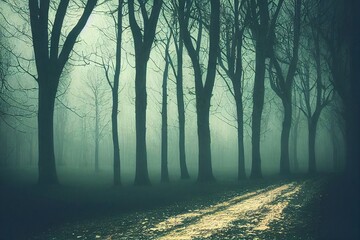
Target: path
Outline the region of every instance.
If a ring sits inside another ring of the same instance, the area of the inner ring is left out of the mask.
[[[70,239],[137,239],[180,240],[205,239],[264,239],[259,237],[264,232],[278,231],[281,235],[281,231],[285,231],[283,222],[290,221],[284,213],[284,210],[291,205],[293,209],[301,208],[297,201],[293,201],[294,199],[305,198],[315,194],[316,190],[312,186],[317,184],[306,181],[273,185],[266,188],[248,192],[244,194],[232,196],[213,205],[206,205],[206,203],[195,208],[190,207],[179,211],[175,213],[168,210],[172,208],[154,210],[129,214],[123,216],[106,219],[100,219],[86,223],[70,224],[59,229],[51,230],[45,235],[37,239]],[[272,229],[272,226],[279,225],[276,229]]]

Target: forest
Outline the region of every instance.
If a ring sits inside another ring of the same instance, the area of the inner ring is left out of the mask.
[[[358,28],[360,3],[355,0],[120,0],[0,0],[0,239],[337,239],[360,239],[359,177],[360,111],[360,34]]]

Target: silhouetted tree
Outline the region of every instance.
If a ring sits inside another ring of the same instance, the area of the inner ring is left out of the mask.
[[[113,29],[115,33],[115,37],[110,34],[103,31],[106,31],[102,28],[99,28],[100,33],[107,37],[104,46],[100,47],[100,49],[103,47],[107,48],[109,44],[106,43],[109,41],[115,45],[115,56],[112,54],[113,50],[106,49],[112,53],[107,57],[102,50],[100,54],[96,54],[100,60],[91,61],[102,68],[104,72],[105,77],[108,83],[112,93],[112,111],[111,115],[112,131],[113,153],[113,182],[115,186],[121,185],[121,169],[120,158],[119,135],[118,124],[119,102],[119,91],[121,68],[121,45],[122,47],[123,20],[124,12],[123,14],[124,0],[118,0],[115,11],[109,3],[107,3],[108,11],[104,11],[106,15],[110,16],[113,23]]]
[[[246,178],[245,167],[244,142],[244,123],[243,92],[243,65],[242,61],[243,56],[242,54],[244,31],[246,30],[245,25],[248,20],[248,15],[247,8],[243,6],[246,4],[246,0],[234,0],[233,4],[224,4],[221,13],[222,24],[220,38],[221,49],[219,57],[219,65],[225,72],[232,84],[232,89],[229,89],[235,100],[236,110],[238,152],[238,180]]]
[[[100,168],[99,167],[99,148],[101,139],[103,136],[103,132],[107,123],[101,123],[102,119],[102,114],[104,106],[107,101],[105,97],[106,93],[103,86],[103,79],[100,79],[90,71],[88,74],[88,81],[86,84],[89,90],[89,92],[86,97],[91,101],[87,101],[87,105],[88,103],[94,111],[93,119],[94,118],[94,143],[95,148],[94,153],[94,166],[95,172],[99,172]]]
[[[252,131],[252,161],[251,178],[262,178],[261,163],[260,146],[261,124],[264,101],[265,87],[264,88],[266,64],[266,59],[270,57],[273,41],[272,43],[273,37],[268,34],[273,32],[282,5],[284,1],[283,0],[279,0],[272,18],[270,20],[269,1],[267,0],[250,0],[251,23],[250,27],[255,44],[255,73],[253,93]]]
[[[161,182],[168,182],[169,180],[168,165],[168,116],[167,112],[168,100],[167,101],[168,95],[167,88],[170,59],[169,46],[171,38],[171,36],[167,36],[165,49],[164,54],[165,65],[163,74],[162,87],[162,109],[161,113],[162,119],[161,126],[162,124],[161,135]]]
[[[287,16],[293,24],[284,30],[291,35],[287,35],[284,37],[286,40],[280,38],[277,33],[275,28],[270,33],[274,39],[271,41],[275,43],[271,52],[271,67],[274,67],[277,76],[273,76],[270,71],[270,84],[275,93],[281,100],[283,107],[283,111],[284,115],[282,127],[281,138],[280,175],[289,175],[290,171],[289,142],[290,132],[292,121],[292,95],[294,78],[297,67],[299,47],[301,16],[301,6],[302,8],[301,0],[295,0],[293,4],[294,8],[293,16]],[[284,65],[288,65],[287,73],[284,70]],[[281,44],[286,45],[281,47],[276,46],[276,44]],[[289,40],[287,39],[292,39],[292,44],[290,47]],[[282,48],[285,49],[285,53],[278,49]],[[285,21],[289,21],[287,18]]]
[[[60,38],[63,33],[62,29],[69,4],[69,0],[60,1],[57,7],[54,21],[50,24],[49,14],[50,4],[50,0],[29,0],[30,20],[33,46],[34,50],[37,73],[37,80],[39,88],[38,111],[38,125],[39,147],[39,184],[58,184],[55,162],[53,128],[53,118],[55,98],[61,74],[73,48],[77,38],[84,27],[89,17],[98,0],[88,0],[85,5],[83,13],[75,25],[67,35],[63,44],[60,44]],[[52,26],[51,30],[48,26]]]
[[[121,55],[122,33],[123,0],[119,0],[118,3],[117,15],[116,28],[117,35],[116,40],[116,59],[114,77],[112,88],[112,99],[113,103],[111,120],[112,118],[112,129],[113,149],[114,153],[113,154],[114,180],[114,185],[121,185],[121,177],[120,172],[121,168],[120,161],[120,150],[119,146],[118,125],[118,102],[119,86],[121,66]],[[109,81],[110,87],[111,85]]]
[[[136,125],[136,162],[135,185],[146,185],[150,183],[148,174],[146,142],[146,110],[147,104],[146,81],[147,65],[150,55],[152,45],[154,40],[156,28],[162,4],[162,0],[154,0],[152,6],[146,1],[138,1],[138,6],[140,9],[142,20],[141,19],[143,30],[139,25],[136,19],[135,15],[137,11],[135,9],[134,0],[128,0],[129,16],[129,21],[134,41],[135,55],[135,92],[136,96],[135,103]],[[152,13],[148,14],[149,8]]]
[[[292,127],[291,134],[292,142],[293,148],[292,146],[293,151],[293,155],[292,159],[294,172],[298,172],[299,170],[298,150],[298,141],[299,135],[298,137],[300,121],[301,111],[298,107],[296,107],[294,117],[293,115],[294,124],[293,122]],[[298,94],[295,90],[295,92],[293,95],[293,105],[298,106],[299,96],[298,98]]]
[[[316,163],[315,149],[316,135],[318,123],[322,110],[328,105],[331,99],[332,89],[331,83],[324,85],[322,77],[322,69],[320,55],[320,46],[316,42],[318,40],[315,40],[315,46],[314,58],[315,66],[311,66],[311,62],[309,59],[305,59],[299,66],[299,76],[300,80],[299,87],[302,94],[302,100],[300,108],[304,114],[307,120],[308,128],[308,140],[309,162],[309,173],[313,174],[317,172]],[[312,73],[313,69],[316,72],[315,79],[312,77]]]
[[[305,19],[309,22],[309,29],[304,29],[304,30],[308,37],[304,44],[303,49],[309,53],[303,55],[311,58],[304,58],[301,63],[299,76],[301,80],[300,84],[303,97],[302,111],[306,116],[308,124],[308,138],[309,160],[309,173],[313,174],[317,172],[315,151],[316,135],[319,118],[324,108],[329,105],[332,98],[333,90],[333,85],[331,75],[326,70],[327,70],[324,59],[324,41],[319,30],[322,26],[324,22],[323,14],[322,14],[320,2],[314,5],[309,2],[305,5],[307,14]],[[312,76],[315,70],[315,80]]]
[[[214,179],[212,171],[211,154],[211,141],[209,121],[210,107],[210,103],[215,79],[217,60],[219,48],[220,22],[220,0],[211,0],[209,32],[209,50],[208,61],[205,81],[203,81],[203,77],[200,60],[200,54],[201,38],[204,18],[202,15],[201,8],[199,2],[186,0],[184,1],[179,1],[178,13],[180,28],[180,33],[192,63],[194,72],[196,100],[198,136],[199,156],[198,182],[215,180]],[[198,38],[195,42],[195,47],[191,35],[192,29],[190,29],[189,22],[193,8],[194,6],[198,14],[197,18],[198,22]]]
[[[186,162],[185,139],[185,106],[184,102],[183,81],[183,52],[184,46],[182,38],[180,36],[179,24],[177,20],[177,9],[173,1],[170,11],[172,11],[172,17],[169,22],[165,17],[165,19],[170,30],[172,35],[177,59],[177,64],[176,69],[171,58],[169,58],[170,64],[172,66],[173,72],[175,76],[176,82],[176,90],[177,104],[179,127],[179,153],[180,167],[181,179],[187,179],[190,177],[188,171]]]

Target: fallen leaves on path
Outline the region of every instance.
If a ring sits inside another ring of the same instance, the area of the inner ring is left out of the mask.
[[[311,180],[269,185],[264,187],[241,192],[235,189],[224,194],[210,196],[206,198],[195,198],[190,201],[165,207],[105,218],[92,219],[87,222],[71,223],[65,226],[49,230],[45,235],[33,239],[74,239],[78,236],[82,239],[110,239],[115,240],[126,239],[147,240],[151,239],[166,240],[219,239],[269,239],[268,236],[274,239],[285,234],[290,239],[298,239],[298,232],[292,232],[291,228],[303,229],[308,218],[304,219],[299,212],[319,191],[321,183]]]
[[[252,192],[242,196],[233,198],[225,202],[220,203],[216,205],[199,211],[195,213],[182,214],[169,218],[149,230],[154,231],[165,231],[168,229],[173,229],[167,233],[158,239],[163,240],[173,239],[176,240],[189,240],[197,238],[207,238],[216,233],[232,226],[232,223],[239,219],[246,221],[253,212],[259,211],[262,209],[266,209],[263,214],[259,216],[259,222],[254,224],[250,225],[248,231],[257,230],[264,230],[268,228],[271,221],[280,219],[283,210],[288,204],[289,198],[300,190],[300,186],[295,186],[295,183],[291,183],[277,187],[277,188],[260,193]],[[185,220],[190,220],[194,219],[195,221],[186,226],[182,226]],[[271,204],[282,195],[283,195],[283,200],[275,204]],[[177,226],[181,226],[178,228],[173,228]]]

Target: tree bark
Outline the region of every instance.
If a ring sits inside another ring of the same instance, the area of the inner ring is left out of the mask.
[[[253,100],[252,123],[252,161],[251,178],[262,178],[260,145],[261,129],[261,124],[265,90],[264,86],[266,63],[265,65],[266,58],[269,52],[267,47],[272,47],[272,42],[269,41],[267,34],[270,30],[269,17],[268,2],[269,1],[265,0],[257,1],[251,1],[251,9],[253,17],[256,22],[253,31],[252,31],[255,37],[256,42],[255,47],[256,54],[255,55],[255,73],[253,93]],[[256,13],[258,8],[258,14]]]
[[[135,181],[135,185],[149,185],[150,183],[148,172],[147,160],[146,137],[146,112],[147,102],[146,83],[146,79],[147,61],[139,57],[136,61],[135,91],[136,95],[135,103],[136,127],[136,166]]]
[[[283,99],[282,102],[284,110],[284,118],[282,126],[281,139],[281,147],[280,168],[280,174],[284,176],[286,176],[290,174],[290,169],[289,148],[289,144],[290,132],[292,120],[292,108],[291,97],[285,99]]]
[[[212,172],[211,151],[211,141],[209,121],[210,99],[209,101],[202,101],[198,103],[197,112],[198,137],[199,155],[199,159],[198,182],[206,182],[215,180]]]
[[[98,0],[87,0],[84,10],[79,19],[64,39],[62,46],[60,48],[60,40],[65,16],[68,8],[69,0],[60,1],[57,9],[53,9],[56,11],[55,18],[52,25],[52,29],[49,29],[49,17],[50,1],[42,1],[28,0],[29,9],[31,32],[37,72],[38,76],[37,79],[39,87],[38,125],[39,147],[39,175],[38,184],[58,184],[55,162],[53,124],[54,106],[58,85],[60,80],[60,76],[75,44],[78,36],[84,27]]]
[[[292,49],[288,50],[292,51],[292,55],[288,64],[289,66],[285,75],[282,67],[280,64],[276,55],[276,51],[272,45],[271,54],[271,61],[275,68],[277,76],[276,75],[276,80],[270,79],[271,86],[275,92],[280,98],[282,102],[284,115],[282,127],[281,138],[281,145],[280,168],[280,174],[287,177],[290,173],[290,167],[289,144],[290,132],[292,121],[292,94],[294,78],[297,69],[300,34],[301,12],[301,0],[294,1],[293,34],[293,40]],[[272,37],[270,42],[277,42],[277,36],[275,32],[275,28],[272,28],[270,34]]]
[[[135,185],[149,185],[150,182],[148,174],[147,161],[146,136],[146,110],[147,104],[146,81],[147,63],[149,59],[152,45],[155,37],[155,32],[162,4],[162,0],[154,0],[151,11],[151,15],[149,17],[143,1],[138,3],[143,6],[140,8],[144,29],[142,30],[138,24],[135,15],[134,0],[128,0],[129,14],[129,21],[134,41],[135,53],[135,66],[136,70],[135,77],[135,93],[136,97],[135,101],[136,143],[136,160]]]
[[[242,95],[241,90],[239,85],[234,83],[238,81],[233,81],[236,108],[237,120],[237,133],[238,153],[238,180],[241,180],[246,178],[245,166],[244,141],[244,133],[243,124],[244,126],[243,119],[243,108]]]
[[[256,46],[256,56],[255,75],[253,95],[253,101],[252,124],[252,166],[250,178],[262,178],[261,161],[260,147],[261,125],[262,111],[263,111],[265,88],[264,89],[265,67],[265,58],[266,60],[265,51],[265,47],[262,39],[257,39]]]
[[[183,81],[183,43],[182,39],[179,39],[179,45],[177,55],[177,77],[176,82],[177,100],[177,104],[179,124],[179,149],[180,165],[181,179],[186,179],[190,178],[188,171],[186,162],[185,139],[185,109],[184,104]]]
[[[223,40],[225,46],[222,52],[219,56],[219,64],[223,69],[231,81],[232,82],[233,90],[232,94],[234,98],[236,107],[237,132],[238,166],[238,180],[244,179],[246,178],[245,167],[245,162],[243,132],[243,117],[242,80],[243,69],[242,62],[243,53],[242,55],[243,36],[246,24],[244,20],[240,22],[240,8],[245,1],[234,0],[234,4],[230,7],[233,9],[234,24],[228,25],[221,31],[224,31],[222,40]],[[224,20],[228,23],[228,16],[224,11],[223,16]],[[230,92],[231,91],[230,87],[227,83]]]
[[[298,146],[297,148],[298,142],[298,136],[299,124],[299,120],[300,114],[297,114],[296,117],[295,122],[293,126],[292,138],[293,146],[293,158],[294,170],[295,172],[299,171],[298,152],[297,154]]]
[[[112,95],[113,99],[112,113],[111,117],[112,121],[112,130],[113,150],[113,158],[114,156],[113,163],[113,171],[114,177],[113,181],[115,186],[120,185],[121,185],[121,178],[120,169],[121,171],[120,162],[120,150],[119,146],[118,125],[118,92],[114,90]]]
[[[167,105],[167,87],[168,69],[169,65],[168,52],[168,43],[165,52],[165,67],[163,75],[162,92],[162,110],[161,114],[162,118],[161,142],[161,182],[169,182],[168,163],[168,126]]]
[[[39,170],[38,183],[42,185],[47,185],[58,184],[58,179],[56,169],[55,159],[54,144],[53,120],[54,114],[54,109],[57,86],[54,86],[52,79],[43,79],[39,78],[39,82],[38,115],[38,122],[39,160],[38,164]]]
[[[316,144],[316,136],[318,117],[316,116],[314,116],[308,120],[308,141],[309,161],[309,174],[313,174],[317,173],[316,158],[315,148]]]
[[[193,66],[194,72],[195,83],[196,101],[197,119],[198,137],[199,157],[198,182],[214,181],[214,177],[212,172],[211,153],[211,141],[209,121],[209,117],[210,103],[215,79],[217,60],[219,49],[220,21],[219,22],[220,13],[219,15],[220,1],[218,0],[212,0],[211,3],[210,26],[209,35],[209,55],[207,67],[207,72],[205,81],[203,83],[201,67],[199,60],[199,48],[193,46],[188,24],[190,16],[189,15],[185,15],[185,2],[181,1],[179,3],[179,16],[180,32]],[[201,29],[200,27],[198,34],[201,37]],[[186,13],[189,14],[189,10]]]
[[[112,128],[113,150],[113,173],[114,177],[113,181],[115,186],[121,185],[121,176],[120,153],[119,141],[118,126],[118,115],[119,95],[118,90],[119,92],[119,86],[121,66],[121,54],[122,32],[122,18],[123,0],[118,0],[117,20],[117,24],[116,29],[117,27],[116,51],[116,65],[114,75],[114,82],[112,88],[112,101],[113,99],[112,108],[112,113],[111,117],[112,121]]]

